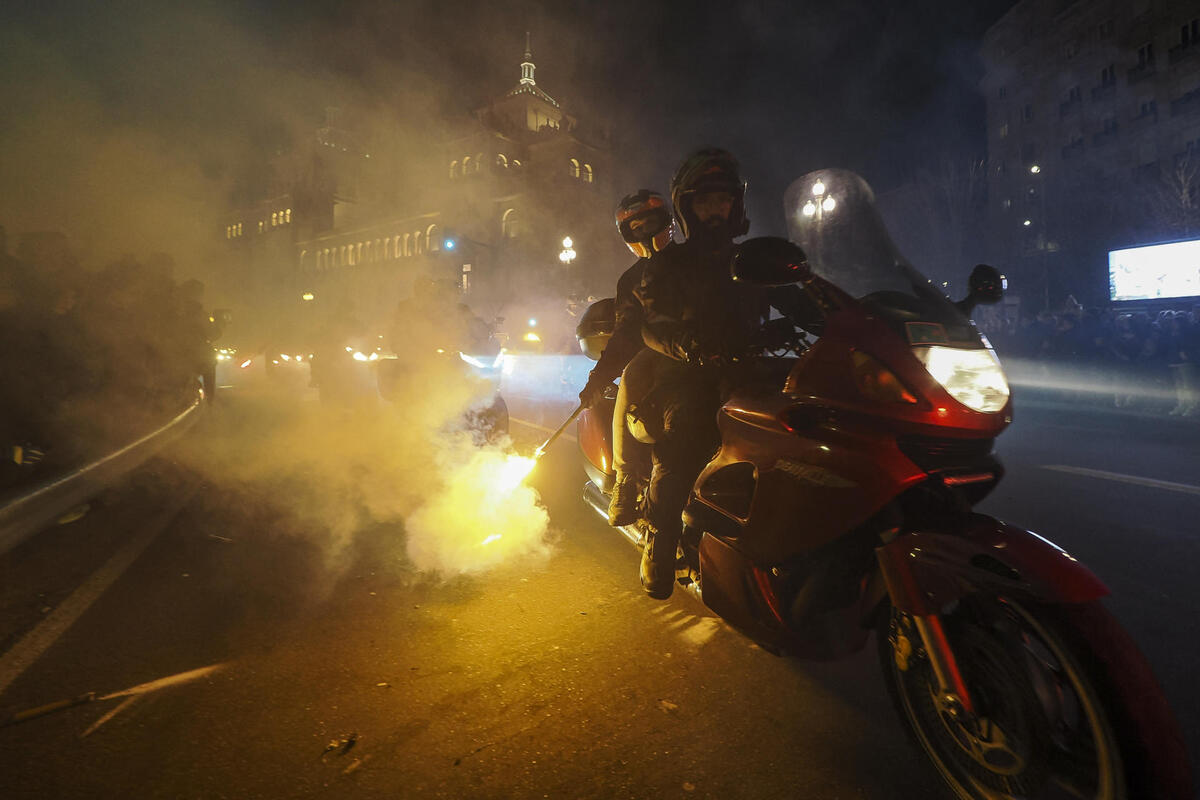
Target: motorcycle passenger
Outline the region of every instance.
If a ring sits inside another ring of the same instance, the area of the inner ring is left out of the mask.
[[[643,309],[634,291],[641,283],[645,267],[651,257],[673,245],[673,222],[664,198],[658,193],[643,189],[622,199],[616,211],[615,221],[622,238],[638,260],[622,274],[618,281],[615,302],[615,324],[613,334],[579,395],[581,406],[590,407],[601,401],[604,392],[617,376],[621,376],[613,416],[612,454],[615,480],[608,512],[609,525],[618,526],[632,524],[640,516],[637,498],[640,479],[649,473],[648,455],[644,453],[645,446],[634,438],[626,422],[626,415],[632,403],[640,402],[648,390],[653,376],[653,356],[644,347],[642,337]]]

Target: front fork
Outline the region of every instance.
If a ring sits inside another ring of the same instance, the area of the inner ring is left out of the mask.
[[[972,717],[975,713],[975,707],[942,623],[939,609],[931,607],[927,595],[918,584],[903,555],[890,547],[876,549],[877,558],[893,605],[907,612],[917,633],[938,684],[940,706],[955,719],[963,712]],[[907,670],[907,661],[913,649],[907,632],[898,628],[893,646],[898,667]]]

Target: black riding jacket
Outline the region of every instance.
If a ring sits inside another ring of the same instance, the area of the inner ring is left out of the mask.
[[[641,258],[624,272],[618,280],[614,306],[615,316],[614,331],[599,360],[590,373],[590,377],[610,383],[620,376],[625,367],[643,347],[642,328],[644,319],[643,306],[635,293],[642,281],[644,270],[650,258]],[[674,245],[668,245],[664,252],[674,249]]]
[[[772,305],[796,324],[814,331],[819,313],[811,299],[795,285],[769,289],[732,281],[730,267],[737,245],[730,242],[715,244],[695,238],[657,254],[648,260],[637,293],[645,314],[641,335],[646,346],[675,360],[688,361],[698,355],[711,356],[717,351],[732,355],[744,354],[756,339]],[[694,353],[697,347],[708,352]]]

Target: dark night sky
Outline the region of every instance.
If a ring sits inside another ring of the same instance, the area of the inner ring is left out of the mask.
[[[919,2],[762,0],[728,3],[629,0],[489,3],[357,0],[93,4],[50,0],[0,11],[0,102],[9,113],[0,126],[0,184],[20,187],[0,201],[0,223],[14,230],[60,226],[54,218],[70,217],[93,242],[123,222],[109,218],[89,226],[86,218],[130,203],[129,217],[137,219],[138,193],[152,194],[167,173],[171,191],[204,205],[254,148],[269,147],[320,120],[321,108],[343,99],[397,108],[413,131],[464,112],[516,84],[525,29],[531,30],[539,84],[584,120],[598,116],[612,121],[634,173],[645,185],[665,191],[672,168],[687,150],[706,144],[726,146],[742,159],[751,186],[750,209],[759,233],[780,231],[782,188],[803,172],[825,166],[850,166],[880,189],[895,184],[922,163],[950,150],[982,151],[982,102],[974,90],[980,74],[976,54],[982,32],[1014,3],[1010,0]],[[119,191],[107,194],[95,187],[101,180],[117,181]]]

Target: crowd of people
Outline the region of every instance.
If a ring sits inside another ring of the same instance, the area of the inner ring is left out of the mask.
[[[166,255],[139,261],[126,257],[94,270],[82,265],[61,233],[26,234],[12,254],[0,227],[0,373],[0,488],[21,482],[55,465],[72,464],[141,433],[195,396],[197,377],[213,359],[209,318],[201,306],[203,287],[198,281],[177,282],[172,276],[173,265]]]
[[[1030,362],[1045,387],[1077,402],[1088,402],[1200,420],[1200,306],[1152,311],[1085,308],[1070,296],[1061,310],[1021,316],[1013,306],[999,306],[981,310],[976,320],[1002,357]]]

